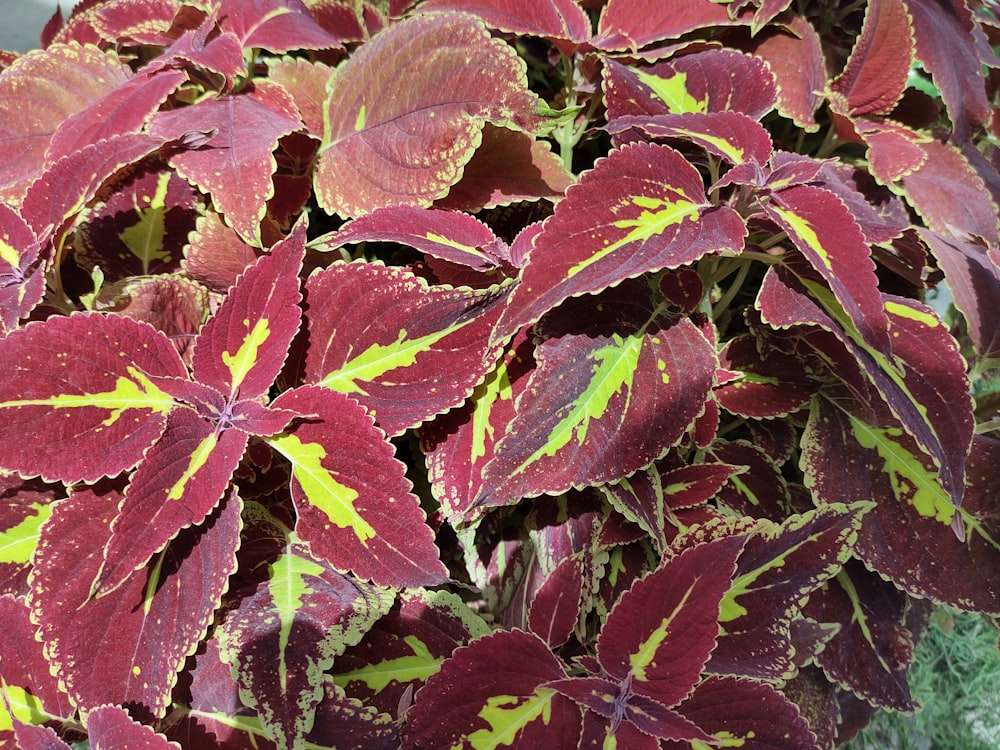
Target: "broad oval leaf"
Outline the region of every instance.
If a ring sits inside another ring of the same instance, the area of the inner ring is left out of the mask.
[[[45,155],[52,135],[65,120],[126,82],[130,76],[128,69],[113,54],[103,52],[91,45],[55,44],[44,50],[37,50],[21,57],[0,75],[0,145],[0,195],[5,201],[18,202],[45,163]]]
[[[372,579],[375,583],[400,588],[443,583],[448,577],[423,512],[405,476],[405,466],[393,456],[393,449],[362,406],[346,395],[314,386],[305,386],[282,393],[271,407],[291,410],[305,417],[285,433],[266,438],[266,442],[289,460],[292,467],[292,495],[298,515],[296,531],[316,555],[328,561],[337,570],[354,572],[359,577]]]
[[[623,116],[734,112],[758,121],[775,106],[777,94],[773,75],[760,58],[727,49],[711,49],[656,63],[648,67],[631,67],[611,59],[605,60],[604,91],[607,102],[609,122]]]
[[[581,730],[580,710],[574,702],[543,684],[566,677],[562,663],[542,640],[524,631],[498,631],[456,651],[417,693],[415,703],[408,712],[402,743],[403,750],[427,747],[535,747],[556,750],[576,750]]]
[[[241,501],[232,492],[207,522],[183,532],[157,557],[109,596],[92,601],[89,583],[95,579],[120,496],[114,491],[85,489],[56,504],[42,534],[32,576],[29,603],[53,670],[76,705],[85,709],[107,704],[136,704],[155,716],[164,716],[180,669],[206,632],[236,564],[235,553],[239,542]]]
[[[170,156],[170,161],[180,174],[197,187],[211,195],[216,206],[240,235],[250,244],[261,245],[260,223],[274,190],[272,176],[276,170],[273,152],[280,137],[300,128],[302,124],[289,101],[260,101],[252,95],[243,94],[203,100],[191,106],[160,112],[149,122],[149,131],[165,139],[176,139],[195,129],[212,133],[200,148],[180,151]]]
[[[639,143],[612,152],[569,189],[552,217],[547,219],[530,252],[520,280],[497,327],[497,336],[508,336],[525,324],[537,321],[545,312],[572,296],[598,292],[646,272],[679,267],[712,253],[741,250],[747,230],[742,218],[727,206],[714,207],[706,197],[700,174],[681,154],[665,146]]]
[[[0,340],[0,439],[7,447],[0,462],[4,468],[29,476],[37,475],[64,482],[93,481],[103,476],[112,476],[135,465],[164,429],[166,415],[175,407],[174,399],[152,382],[159,376],[187,378],[186,370],[170,340],[149,326],[124,317],[80,313],[30,324]]]
[[[326,108],[326,126],[315,175],[315,192],[320,205],[326,212],[352,217],[394,204],[428,205],[457,182],[480,140],[483,123],[508,124],[532,130],[538,101],[526,88],[524,64],[506,43],[490,37],[480,22],[465,14],[430,14],[401,21],[376,34],[340,67],[331,83]],[[392,87],[393,97],[380,94]]]
[[[592,43],[600,49],[611,51],[636,50],[657,42],[677,38],[690,31],[707,27],[732,25],[742,23],[732,18],[725,4],[700,0],[665,0],[652,4],[645,0],[611,0],[603,7],[598,24],[598,32]]]
[[[777,110],[807,131],[816,131],[820,127],[814,115],[823,101],[822,92],[828,83],[822,42],[818,33],[806,18],[795,14],[788,19],[783,28],[766,29],[756,37],[752,52],[764,60],[773,74],[777,88]]]
[[[242,0],[238,2],[227,2],[224,6],[225,10],[220,19],[222,28],[234,34],[241,42],[244,49],[262,48],[278,54],[297,49],[342,49],[341,40],[318,23],[301,0]]]
[[[406,270],[373,263],[338,263],[311,276],[306,283],[307,318],[310,346],[306,356],[305,382],[350,395],[367,407],[380,427],[393,436],[463,402],[494,364],[498,347],[490,343],[492,327],[503,308],[505,286],[481,291],[465,288],[432,287]]]
[[[124,747],[136,750],[175,750],[179,747],[176,743],[170,742],[161,734],[155,732],[153,728],[134,721],[123,707],[105,704],[88,712],[86,724],[90,746],[93,750],[114,750]]]

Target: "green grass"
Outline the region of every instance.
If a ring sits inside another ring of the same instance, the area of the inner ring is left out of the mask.
[[[844,748],[852,750],[1000,750],[1000,654],[997,649],[997,629],[982,616],[939,609],[918,648],[910,674],[911,691],[924,708],[911,716],[883,712],[877,715],[867,729]]]

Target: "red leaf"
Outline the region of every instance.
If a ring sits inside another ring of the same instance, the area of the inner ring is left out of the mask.
[[[220,627],[223,659],[230,663],[237,680],[245,705],[256,708],[263,725],[281,748],[299,747],[315,720],[317,707],[323,697],[324,674],[344,648],[355,643],[388,609],[392,601],[392,593],[349,578],[314,560],[305,545],[291,541],[267,567],[267,578],[252,590],[241,592],[239,603],[227,613]]]
[[[462,14],[430,14],[412,17],[388,27],[358,49],[336,73],[326,102],[328,121],[315,173],[315,191],[321,207],[328,212],[350,217],[365,214],[383,206],[401,204],[430,205],[460,179],[464,165],[471,159],[486,121],[534,130],[538,100],[526,88],[523,63],[506,43],[490,37],[479,21]],[[397,93],[389,98],[378,93],[390,87]]]
[[[580,711],[573,701],[544,686],[548,682],[565,678],[565,672],[561,662],[539,638],[521,631],[498,631],[454,652],[417,694],[415,703],[409,710],[403,736],[402,749],[455,747],[478,741],[484,746],[508,745],[556,750],[576,750],[580,734]]]
[[[306,227],[304,222],[299,222],[289,237],[276,244],[268,255],[263,256],[244,272],[217,312],[205,325],[196,343],[193,358],[193,375],[196,380],[218,390],[230,404],[237,399],[249,400],[265,395],[280,371],[291,342],[298,330],[301,313],[298,275],[304,254]]]
[[[0,75],[0,196],[4,201],[16,203],[23,197],[24,192],[46,163],[45,155],[52,135],[64,121],[127,82],[131,76],[128,70],[114,55],[102,52],[94,47],[56,44],[45,50],[37,50],[21,57]]]
[[[526,133],[492,125],[487,123],[482,130],[482,142],[462,171],[461,179],[449,189],[448,194],[433,203],[438,207],[472,212],[522,201],[561,197],[574,180],[573,176],[563,165],[559,157],[554,154],[546,141],[535,139]]]
[[[779,112],[807,131],[814,131],[820,128],[815,118],[815,112],[823,101],[822,93],[828,84],[822,43],[818,34],[809,22],[802,16],[792,15],[783,29],[765,31],[758,35],[752,51],[767,62],[773,74],[777,88],[777,107]]]
[[[987,42],[965,2],[961,0],[906,0],[906,6],[912,20],[916,44],[916,54],[933,78],[947,107],[953,123],[952,141],[963,144],[980,127],[991,120],[992,108],[988,100],[981,62],[983,52],[990,53]]]
[[[699,0],[665,0],[652,4],[645,0],[610,0],[603,8],[598,24],[598,33],[592,43],[601,50],[612,51],[636,50],[659,41],[678,38],[689,31],[714,26],[732,25],[742,23],[731,18],[727,8],[724,4]]]
[[[222,498],[247,445],[248,437],[244,432],[232,429],[221,430],[189,409],[179,408],[169,413],[163,435],[147,452],[142,463],[132,477],[119,513],[111,525],[112,534],[104,552],[105,560],[93,583],[94,597],[106,596],[124,583],[183,529],[202,523]]]
[[[311,345],[306,357],[305,381],[354,397],[372,412],[379,426],[393,436],[463,402],[494,364],[497,347],[489,342],[492,326],[503,307],[502,287],[484,291],[431,287],[407,271],[378,264],[357,262],[348,264],[338,263],[311,276],[306,285],[307,316]]]
[[[149,326],[121,317],[81,313],[34,323],[9,334],[0,344],[0,438],[6,445],[2,461],[3,467],[27,475],[39,475],[67,482],[94,481],[103,476],[112,476],[135,465],[164,429],[166,414],[174,408],[173,399],[152,383],[157,376],[186,377],[186,370],[170,341]]]
[[[879,291],[874,262],[860,229],[845,205],[831,191],[808,185],[795,185],[773,193],[771,202],[764,204],[765,213],[786,232],[796,247],[829,284],[837,299],[867,344],[885,353],[892,351],[887,328],[888,322]]]
[[[496,337],[508,336],[523,325],[537,320],[547,311],[570,297],[597,292],[650,271],[679,267],[711,253],[742,249],[746,229],[742,219],[730,208],[713,206],[707,199],[700,173],[679,153],[667,147],[648,144],[633,144],[612,152],[570,188],[537,237],[522,274],[497,327]]]
[[[17,328],[19,320],[26,317],[41,300],[45,292],[44,263],[41,257],[41,245],[35,233],[14,209],[5,203],[0,203],[0,335]]]
[[[776,747],[785,750],[813,750],[817,747],[815,736],[795,705],[773,687],[762,682],[722,677],[710,677],[696,687],[692,695],[678,707],[678,711],[695,723],[723,746],[728,742],[745,750],[771,750]],[[669,742],[661,746],[667,750],[681,750],[684,746]]]
[[[215,132],[198,150],[187,150],[174,154],[170,160],[172,165],[194,185],[211,194],[216,206],[242,237],[252,244],[260,244],[260,222],[264,215],[267,201],[273,194],[272,176],[276,168],[273,152],[280,137],[301,127],[301,122],[244,94],[203,100],[190,106],[158,113],[149,123],[149,131],[166,139],[175,139],[194,129]]]
[[[441,584],[448,576],[417,498],[411,492],[403,464],[393,457],[393,449],[362,406],[345,395],[311,385],[284,392],[271,406],[310,416],[284,434],[267,438],[268,443],[292,462],[292,495],[298,515],[296,530],[301,539],[309,543],[314,554],[329,561],[337,570],[354,572],[358,577],[369,578],[381,585],[404,587]]]
[[[87,727],[90,746],[94,750],[117,750],[125,746],[132,750],[174,750],[177,746],[169,741],[161,734],[154,732],[153,728],[134,722],[124,708],[112,705],[106,705],[90,710],[87,715]]]
[[[483,470],[483,487],[475,503],[480,506],[504,505],[520,497],[563,492],[572,487],[600,484],[626,476],[663,455],[666,449],[677,443],[703,409],[714,379],[716,363],[714,348],[689,319],[648,318],[652,312],[642,281],[605,295],[571,301],[553,315],[563,315],[560,334],[543,342],[535,353],[540,363],[516,404],[515,417],[496,446],[492,459]],[[585,331],[572,327],[572,320],[606,320],[610,314],[635,316],[642,319]]]
[[[235,554],[239,537],[241,503],[233,493],[208,521],[179,535],[151,565],[136,574],[110,596],[91,601],[89,584],[96,576],[119,497],[115,491],[102,495],[90,489],[75,493],[57,504],[40,540],[29,601],[53,670],[75,703],[84,710],[109,703],[134,704],[141,712],[161,717],[166,711],[179,670],[205,634],[235,565]]]
[[[223,0],[219,9],[220,26],[227,31],[231,31],[241,42],[244,49],[261,47],[271,52],[279,54],[298,49],[343,49],[342,41],[318,24],[302,0]]]
[[[603,670],[611,677],[622,682],[629,678],[632,691],[654,699],[667,707],[673,706],[689,695],[713,648],[719,631],[718,621],[720,602],[731,585],[737,559],[746,540],[744,536],[731,536],[690,548],[663,563],[657,570],[638,581],[623,595],[608,616],[597,642],[598,659]]]
[[[839,111],[850,116],[865,115],[886,115],[895,107],[905,89],[913,55],[913,39],[905,0],[873,0],[866,5],[864,25],[842,73],[830,83],[831,101]]]
[[[579,4],[571,0],[430,0],[421,5],[421,10],[446,10],[466,12],[479,16],[492,28],[511,33],[541,37],[557,41],[573,42],[576,46],[586,42],[591,34],[590,20]]]

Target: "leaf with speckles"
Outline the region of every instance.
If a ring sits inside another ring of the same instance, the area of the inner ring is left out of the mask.
[[[211,131],[208,141],[196,149],[180,150],[170,157],[170,164],[195,186],[211,195],[216,206],[238,233],[250,244],[260,245],[260,224],[265,212],[267,200],[273,196],[272,176],[276,169],[273,152],[280,137],[300,128],[301,122],[290,101],[271,95],[270,91],[258,99],[248,94],[207,99],[187,107],[159,112],[149,123],[150,132],[169,140],[178,138],[190,131],[194,122],[203,131]]]
[[[553,40],[580,44],[587,41],[591,34],[590,21],[582,7],[573,0],[429,0],[421,5],[421,10],[445,10],[466,12],[478,15],[491,27],[502,31],[547,38]]]
[[[485,122],[533,130],[537,125],[538,99],[527,90],[523,63],[503,41],[491,38],[480,20],[466,14],[430,14],[399,21],[371,38],[338,71],[331,84],[326,104],[326,125],[315,174],[315,195],[324,211],[347,217],[359,216],[384,206],[400,204],[428,205],[458,181],[478,145]],[[383,95],[390,86],[393,96]]]
[[[406,270],[372,263],[338,263],[311,276],[306,284],[307,322],[311,345],[306,357],[305,381],[353,397],[369,409],[382,429],[393,436],[463,402],[494,364],[500,347],[489,342],[492,327],[503,308],[507,286],[495,286],[483,291],[466,288],[432,287]]]
[[[344,649],[359,642],[375,621],[388,611],[393,599],[393,593],[343,575],[311,556],[307,546],[293,539],[286,528],[287,543],[281,553],[268,563],[266,577],[251,590],[241,591],[238,606],[227,612],[220,628],[222,658],[231,664],[244,705],[256,708],[261,721],[280,750],[305,747],[305,736],[313,727],[316,709],[322,698],[325,673]]]
[[[311,416],[293,424],[286,432],[266,438],[267,443],[292,463],[292,495],[298,517],[296,533],[309,544],[314,555],[329,562],[335,568],[387,586],[404,587],[442,584],[448,577],[418,499],[411,492],[404,465],[393,456],[393,447],[360,404],[344,394],[314,386],[305,386],[282,393],[271,406]]]
[[[537,321],[544,313],[570,297],[597,292],[647,272],[679,267],[709,254],[742,249],[746,228],[743,220],[729,207],[712,205],[706,197],[702,179],[696,169],[676,151],[666,146],[640,143],[626,146],[601,160],[571,188],[537,236],[520,279],[497,327],[497,336],[508,336],[525,324]]]
[[[0,74],[0,196],[6,202],[18,202],[33,179],[37,177],[45,164],[45,154],[53,134],[66,119],[81,111],[127,82],[130,77],[127,67],[112,53],[105,53],[92,46],[56,44],[45,50],[37,50],[22,57]]]
[[[116,474],[135,465],[164,429],[166,416],[175,406],[174,399],[152,382],[158,376],[186,377],[186,370],[170,340],[149,326],[123,317],[81,313],[29,325],[0,340],[0,441],[5,445],[0,466],[27,476],[38,475],[63,482],[91,481]]]
[[[91,600],[90,583],[96,576],[110,532],[109,527],[120,500],[119,492],[101,487],[78,491],[54,505],[52,516],[42,529],[28,601],[53,670],[74,702],[85,710],[105,704],[135,704],[146,715],[163,716],[168,708],[171,692],[187,656],[193,653],[212,620],[231,573],[235,570],[240,528],[240,500],[232,491],[205,523],[182,532],[146,566],[129,577],[125,584],[104,598]]]
[[[156,733],[151,727],[135,722],[124,708],[113,705],[104,705],[91,710],[87,716],[88,739],[92,750],[117,750],[125,746],[132,750],[176,750],[177,744],[168,741],[162,734]]]

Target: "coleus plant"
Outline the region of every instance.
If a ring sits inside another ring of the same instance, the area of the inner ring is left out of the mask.
[[[43,30],[41,50],[3,57],[0,84],[0,600],[0,747],[365,748],[831,748],[851,738],[877,710],[915,711],[906,672],[934,604],[1000,616],[1000,444],[992,372],[1000,355],[1000,152],[995,141],[997,11],[995,2],[620,0],[364,0],[87,0]],[[929,308],[927,294],[947,288],[954,306]]]

